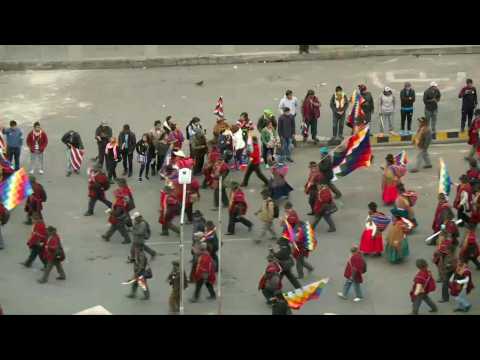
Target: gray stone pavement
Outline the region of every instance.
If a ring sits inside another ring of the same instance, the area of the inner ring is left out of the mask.
[[[101,119],[108,119],[117,134],[123,123],[129,123],[138,136],[152,127],[154,120],[173,114],[183,130],[189,118],[197,114],[210,131],[214,120],[212,113],[217,97],[224,95],[227,118],[234,120],[241,111],[248,111],[255,121],[265,107],[275,108],[284,89],[292,88],[301,98],[307,88],[326,82],[318,88],[323,107],[319,130],[321,135],[330,136],[330,112],[326,105],[331,91],[339,83],[348,89],[365,80],[376,96],[388,72],[410,77],[418,76],[414,86],[423,89],[425,76],[413,73],[424,71],[427,77],[445,79],[438,82],[445,93],[441,106],[440,124],[442,128],[457,127],[459,103],[455,97],[458,89],[457,72],[463,72],[477,80],[478,56],[447,56],[435,58],[408,59],[404,58],[348,60],[286,64],[262,64],[234,67],[230,66],[136,70],[59,71],[4,73],[0,76],[0,88],[3,95],[0,104],[3,125],[15,118],[25,130],[36,120],[41,121],[51,140],[46,156],[46,174],[38,177],[48,193],[45,215],[48,223],[57,226],[64,241],[67,254],[67,282],[57,282],[53,270],[51,282],[41,287],[35,280],[40,276],[38,263],[30,271],[17,264],[27,257],[26,241],[30,228],[22,224],[24,217],[23,208],[16,209],[3,231],[7,246],[0,254],[0,302],[7,314],[71,314],[99,304],[114,314],[167,314],[169,288],[166,280],[172,260],[178,257],[178,247],[167,243],[177,241],[176,237],[160,238],[158,222],[159,194],[162,184],[157,177],[139,184],[133,177],[130,182],[134,189],[138,209],[143,212],[153,228],[152,245],[162,254],[153,263],[152,298],[149,302],[133,301],[124,297],[129,289],[119,284],[131,275],[131,266],[125,263],[129,248],[117,237],[110,243],[103,242],[100,237],[107,227],[103,204],[98,204],[94,218],[82,217],[87,205],[87,181],[85,171],[79,176],[64,178],[65,153],[59,138],[72,127],[81,133],[88,151],[87,159],[96,154],[93,131]],[[338,185],[345,196],[338,202],[340,210],[335,216],[339,230],[335,235],[328,234],[324,224],[320,224],[319,249],[310,257],[317,270],[304,283],[329,276],[331,281],[321,299],[305,306],[298,314],[406,314],[410,309],[408,294],[414,272],[414,262],[417,257],[431,258],[433,249],[424,245],[422,240],[429,235],[435,205],[436,169],[406,176],[407,186],[420,192],[420,198],[416,210],[420,226],[417,232],[409,238],[412,256],[403,264],[395,266],[388,264],[384,258],[368,259],[369,266],[365,288],[366,301],[359,304],[338,300],[336,294],[343,284],[343,270],[350,246],[359,239],[366,214],[366,204],[372,200],[380,202],[381,173],[376,163],[372,168],[359,170],[339,181]],[[224,314],[270,314],[261,295],[256,289],[260,275],[264,269],[268,242],[256,245],[251,241],[249,233],[239,225],[233,241],[225,241],[223,274]],[[318,158],[318,149],[307,147],[296,150],[288,179],[296,190],[292,195],[292,200],[301,215],[307,213],[307,202],[302,192],[308,161]],[[433,146],[431,153],[436,168],[441,155],[444,159],[454,180],[467,168],[462,160],[467,148],[465,144]],[[204,301],[197,304],[186,304],[186,314],[207,314],[216,312],[217,304]],[[212,195],[210,191],[203,191],[199,208],[211,219],[216,220],[217,214],[211,211]],[[259,181],[253,177],[247,195],[253,212],[258,205]],[[375,159],[383,159],[388,152],[399,152],[400,148],[374,149]],[[479,297],[476,289],[470,297],[474,304],[473,313],[478,313]],[[441,314],[450,314],[453,304],[441,304]],[[193,85],[200,80],[205,80],[204,88]],[[410,159],[414,158],[414,150],[408,149]],[[224,214],[223,221],[225,230],[228,217]],[[240,179],[241,174],[237,172],[232,178]],[[186,239],[192,236],[187,226]],[[394,89],[399,90],[400,83],[394,83]],[[27,153],[23,152],[22,161],[26,161]],[[194,290],[190,286],[187,296]]]

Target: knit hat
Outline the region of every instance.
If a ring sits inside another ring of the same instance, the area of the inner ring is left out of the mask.
[[[268,118],[270,118],[274,115],[272,110],[268,109],[266,109],[265,108],[264,113]]]
[[[323,154],[328,154],[329,152],[329,151],[328,147],[324,147],[320,148],[320,153]]]

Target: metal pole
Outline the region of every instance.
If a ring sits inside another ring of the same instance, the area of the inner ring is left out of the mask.
[[[181,211],[180,230],[180,315],[184,315],[184,275],[183,277],[184,271],[184,217],[186,197],[186,188],[187,184],[183,184],[182,207]]]
[[[221,269],[222,259],[222,207],[223,209],[222,202],[222,186],[223,178],[221,175],[219,178],[219,190],[218,217],[218,239],[219,243],[218,256],[218,281],[217,285],[218,293],[218,314],[221,315],[222,311],[222,291],[221,293],[222,285]]]

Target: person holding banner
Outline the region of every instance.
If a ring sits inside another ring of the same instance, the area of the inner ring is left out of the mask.
[[[79,173],[79,169],[81,165],[83,158],[76,158],[74,153],[81,153],[84,148],[82,140],[80,134],[73,130],[71,130],[64,134],[61,140],[67,147],[66,153],[67,157],[66,174],[67,177],[71,176],[73,170],[77,174]],[[72,163],[73,162],[79,166],[74,167]]]

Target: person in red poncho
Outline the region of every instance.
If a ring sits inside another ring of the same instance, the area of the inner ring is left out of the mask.
[[[162,224],[162,236],[169,236],[169,229],[178,234],[180,234],[179,228],[172,223],[173,219],[179,214],[180,210],[180,203],[174,192],[174,189],[168,186],[167,186],[161,191],[160,198],[160,212],[159,223]]]
[[[438,312],[437,305],[429,298],[429,293],[433,292],[436,288],[436,284],[432,274],[429,270],[427,261],[423,259],[418,259],[416,262],[416,266],[419,270],[415,276],[413,281],[413,285],[410,294],[411,299],[412,303],[412,311],[411,315],[417,315],[422,302],[425,302],[430,308],[430,312]]]
[[[470,302],[468,301],[467,296],[471,291],[474,287],[472,279],[472,274],[466,263],[462,261],[459,261],[455,273],[451,276],[450,281],[450,293],[453,298],[457,304],[457,308],[454,309],[454,312],[468,312],[472,306]]]
[[[305,235],[303,231],[303,228],[297,227],[295,242],[293,249],[292,254],[296,262],[297,276],[298,279],[304,279],[304,273],[303,268],[306,268],[308,271],[310,273],[314,271],[314,267],[306,260],[311,252],[305,247]]]
[[[33,222],[33,226],[31,234],[29,239],[27,245],[30,250],[30,254],[27,260],[21,264],[25,266],[25,267],[30,268],[32,264],[38,256],[43,263],[44,267],[47,265],[46,260],[42,256],[42,252],[48,236],[46,226],[42,219],[36,213],[32,217]]]
[[[235,231],[235,223],[239,222],[246,226],[250,232],[253,226],[252,222],[245,218],[244,216],[247,212],[248,206],[244,192],[241,189],[237,182],[232,182],[231,186],[231,190],[229,211],[229,218],[228,231],[225,235],[234,235]]]
[[[304,134],[304,141],[306,141],[308,136],[308,128],[310,128],[312,140],[316,143],[318,143],[317,134],[317,124],[320,117],[320,113],[321,103],[315,95],[315,91],[309,89],[302,104],[302,114],[304,123],[307,125],[307,138]]]
[[[47,282],[51,271],[55,266],[60,277],[57,277],[57,280],[65,280],[66,276],[63,268],[62,263],[65,259],[65,254],[58,234],[56,229],[52,226],[48,226],[47,231],[48,238],[44,245],[42,257],[47,264],[42,277],[42,278],[37,281],[42,284]]]
[[[213,260],[207,249],[207,243],[200,243],[200,252],[195,271],[193,275],[193,279],[196,284],[194,295],[190,300],[191,303],[197,302],[200,296],[200,291],[204,283],[210,295],[207,299],[212,300],[216,300],[216,294],[213,286],[216,280],[215,265]]]
[[[84,215],[85,216],[91,216],[94,214],[94,210],[96,202],[99,201],[103,203],[108,208],[112,208],[112,203],[106,199],[105,191],[109,190],[110,184],[108,178],[105,173],[104,173],[100,164],[96,164],[93,169],[89,169],[88,174],[88,195],[89,199],[88,208]]]
[[[319,186],[314,206],[315,219],[311,226],[315,229],[318,224],[323,217],[329,226],[328,232],[336,232],[336,227],[331,216],[336,210],[336,205],[335,205],[331,191],[327,184],[325,179],[323,179]]]
[[[260,148],[258,143],[258,139],[255,135],[252,137],[253,149],[250,153],[249,151],[250,161],[247,167],[246,172],[241,185],[243,187],[247,187],[251,175],[254,171],[258,178],[263,182],[265,186],[268,186],[269,184],[268,180],[262,172],[260,167],[261,161],[261,155]]]
[[[367,266],[357,246],[353,246],[350,251],[351,251],[351,255],[348,261],[344,272],[344,276],[346,279],[343,290],[336,295],[346,300],[350,289],[353,283],[356,296],[353,301],[355,302],[359,302],[363,300],[363,296],[360,285],[363,281],[362,274],[365,274],[367,270]]]
[[[29,132],[26,139],[26,143],[31,153],[30,170],[30,174],[34,174],[38,162],[40,164],[39,171],[40,175],[44,173],[44,152],[48,144],[48,138],[45,132],[41,128],[40,124],[38,121],[33,124],[33,130]]]
[[[271,298],[274,297],[275,293],[282,290],[282,281],[281,276],[282,268],[274,256],[270,254],[267,258],[268,264],[264,273],[259,281],[258,290],[260,290],[266,299],[267,305],[272,305]]]
[[[318,189],[320,183],[324,177],[320,171],[317,163],[312,161],[309,165],[310,172],[306,183],[304,187],[305,194],[308,195],[308,201],[311,211],[311,212],[306,215],[314,215],[314,206]]]
[[[470,222],[470,218],[467,214],[467,212],[470,212],[472,208],[472,188],[468,181],[467,175],[463,175],[459,177],[460,183],[457,187],[457,191],[455,199],[453,205],[456,210],[457,208],[457,218],[464,221],[457,226],[461,227],[464,226]]]
[[[228,197],[226,191],[226,178],[230,171],[228,166],[222,157],[218,157],[215,161],[211,167],[209,168],[208,173],[205,178],[209,187],[213,190],[213,199],[214,203],[213,206],[213,210],[218,210],[219,202],[219,195],[220,177],[222,177],[222,184],[221,193],[222,203],[223,207],[229,207],[229,202]]]
[[[474,113],[475,117],[469,129],[469,135],[468,144],[471,145],[471,149],[467,157],[465,157],[465,160],[469,160],[473,159],[478,158],[478,154],[480,142],[479,136],[480,126],[480,109],[476,109]]]
[[[186,194],[185,211],[189,223],[193,222],[193,204],[200,200],[200,183],[196,178],[192,177],[191,183],[186,185]],[[180,200],[183,196],[183,185],[180,192]]]
[[[449,204],[446,195],[441,192],[438,196],[439,201],[436,209],[433,222],[432,227],[433,232],[436,233],[440,231],[442,224],[448,225],[447,231],[453,236],[456,232],[457,234],[453,240],[456,240],[456,237],[458,237],[458,229],[456,229],[456,224],[451,220],[454,219],[454,215],[452,209]],[[436,245],[432,241],[429,245]]]
[[[26,213],[26,221],[23,223],[27,225],[32,225],[32,220],[31,218],[34,213],[36,213],[42,218],[41,212],[43,208],[43,202],[47,201],[47,196],[45,191],[42,185],[38,183],[33,175],[29,175],[29,179],[32,187],[33,193],[27,198],[24,209]]]
[[[132,223],[127,211],[128,203],[128,197],[117,197],[117,198],[112,208],[109,212],[109,217],[108,221],[111,225],[107,233],[101,236],[104,240],[108,242],[115,232],[118,231],[124,239],[121,244],[127,244],[131,243],[130,235],[125,227]]]
[[[476,226],[469,226],[468,230],[465,237],[464,241],[461,246],[459,256],[461,260],[468,264],[469,261],[472,261],[475,265],[477,270],[480,270],[480,263],[478,259],[480,255],[480,247],[476,240],[476,236],[475,232]]]

